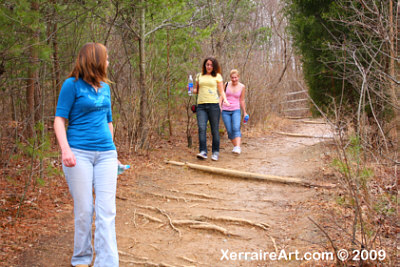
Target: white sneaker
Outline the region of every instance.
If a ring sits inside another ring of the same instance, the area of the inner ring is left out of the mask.
[[[219,153],[217,152],[213,152],[215,153],[212,153],[211,159],[215,161],[217,161],[219,157]]]
[[[232,151],[232,153],[236,154],[240,154],[241,152],[241,148],[239,146],[235,146]]]
[[[207,153],[205,151],[201,151],[201,152],[197,154],[197,158],[202,159],[207,159]]]

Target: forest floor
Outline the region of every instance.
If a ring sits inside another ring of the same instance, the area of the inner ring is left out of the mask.
[[[164,160],[187,162],[235,170],[289,177],[298,177],[313,183],[335,183],[333,175],[329,173],[325,165],[331,149],[330,141],[319,137],[331,135],[329,127],[322,123],[307,123],[302,120],[292,120],[280,127],[282,131],[313,136],[317,138],[291,137],[272,132],[257,132],[250,129],[243,129],[242,155],[231,154],[232,147],[225,134],[221,139],[220,161],[214,162],[209,158],[203,161],[196,159],[197,147],[187,148],[185,141],[163,140],[148,154],[132,158],[120,154],[121,161],[126,164],[132,163],[133,167],[118,177],[116,230],[121,266],[307,266],[328,266],[335,261],[297,260],[292,253],[298,252],[299,258],[306,252],[315,253],[332,251],[326,238],[313,222],[320,223],[326,208],[332,200],[336,190],[317,187],[308,187],[236,178],[208,173],[183,167],[165,164]],[[73,248],[73,205],[65,182],[62,177],[58,181],[57,197],[49,197],[54,205],[44,218],[39,218],[34,230],[27,226],[18,230],[30,229],[33,237],[20,240],[19,249],[9,249],[6,266],[69,266]],[[282,254],[280,260],[258,260],[260,252],[283,253],[287,254],[286,258]],[[248,252],[248,260],[235,259],[241,253]]]

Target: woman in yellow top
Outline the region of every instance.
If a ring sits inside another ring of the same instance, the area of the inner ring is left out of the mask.
[[[199,154],[197,154],[197,158],[202,159],[207,159],[207,137],[206,139],[207,124],[208,120],[210,123],[212,135],[212,154],[211,159],[215,161],[219,159],[219,149],[220,143],[219,128],[219,124],[221,111],[219,103],[219,97],[223,98],[222,102],[229,107],[229,103],[226,98],[223,88],[223,81],[219,64],[215,58],[209,57],[204,60],[202,68],[202,73],[196,76],[196,85],[193,91],[195,95],[198,94],[197,105],[197,117],[199,140]]]

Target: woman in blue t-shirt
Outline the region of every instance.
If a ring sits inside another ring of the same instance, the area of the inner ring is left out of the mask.
[[[111,107],[110,88],[107,82],[108,55],[106,47],[98,43],[87,43],[81,48],[73,70],[62,86],[58,101],[54,124],[55,133],[61,149],[63,169],[74,203],[75,230],[74,243],[74,250],[71,262],[72,266],[89,266],[93,261],[92,232],[93,211],[96,213],[94,243],[96,254],[94,266],[106,266],[115,267],[119,265],[115,228],[116,202],[115,204],[118,162],[116,148],[113,141],[113,129]],[[93,210],[93,189],[96,197]],[[68,119],[68,131],[65,127]]]

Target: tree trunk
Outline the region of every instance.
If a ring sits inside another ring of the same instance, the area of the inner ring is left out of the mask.
[[[27,131],[28,137],[33,137],[35,120],[34,111],[35,113],[34,102],[35,78],[35,74],[34,71],[30,65],[29,67],[28,73],[27,88],[26,94],[27,110],[27,116],[28,120]],[[31,47],[29,52],[31,57],[33,57],[33,47]]]
[[[26,93],[27,107],[27,116],[28,120],[27,131],[28,137],[33,137],[34,133],[35,117],[39,117],[35,115],[35,90],[38,76],[37,67],[36,65],[38,61],[38,56],[36,44],[38,43],[38,30],[34,30],[33,35],[32,43],[29,49],[29,63],[28,70],[27,89]],[[31,4],[31,10],[36,13],[39,9],[39,5],[35,0]]]
[[[389,75],[393,78],[390,82],[390,90],[392,102],[395,108],[395,124],[393,130],[393,137],[396,142],[398,146],[399,144],[398,132],[400,129],[400,113],[398,109],[399,107],[397,96],[399,94],[398,89],[393,79],[397,78],[395,72],[395,56],[396,58],[395,47],[394,23],[393,14],[394,13],[393,6],[394,1],[390,0],[389,3],[389,38],[390,50]]]
[[[52,36],[51,41],[52,39],[53,57],[53,86],[52,90],[53,94],[53,112],[55,115],[58,98],[58,95],[61,89],[61,75],[59,59],[58,42],[57,38],[58,34],[57,35],[58,28],[56,16],[57,15],[55,7],[54,6],[53,11],[52,20],[53,18],[52,26],[50,26],[52,30]],[[52,3],[55,4],[55,0],[53,0]]]
[[[38,64],[37,50],[35,48],[35,63],[34,63],[36,68],[34,70],[34,100],[35,120],[34,118],[35,124],[40,121],[41,121],[42,117],[41,107],[42,97],[42,92],[39,81],[39,77],[37,68],[38,68],[37,64]]]
[[[41,102],[42,95],[41,88],[39,82],[39,59],[38,55],[39,33],[39,28],[34,28],[35,32],[33,34],[33,41],[32,66],[34,66],[33,70],[33,74],[34,98],[34,105],[35,115],[34,124],[42,119],[41,104],[42,100]],[[39,10],[39,3],[33,0],[32,5],[32,9],[36,14]],[[36,21],[37,24],[39,20],[39,14],[37,14]]]
[[[169,136],[171,137],[173,134],[172,129],[171,112],[171,108],[170,89],[170,80],[171,82],[170,73],[170,48],[169,31],[167,31],[167,68],[166,72],[167,88],[167,119],[169,127]]]
[[[145,70],[146,66],[145,59],[145,0],[140,0],[140,29],[139,36],[140,34],[139,41],[139,56],[140,62],[139,67],[140,75],[139,80],[140,78],[140,91],[141,95],[140,104],[140,120],[139,118],[140,140],[139,147],[144,148],[146,144],[147,140],[148,132],[148,96],[146,86],[146,77]]]

